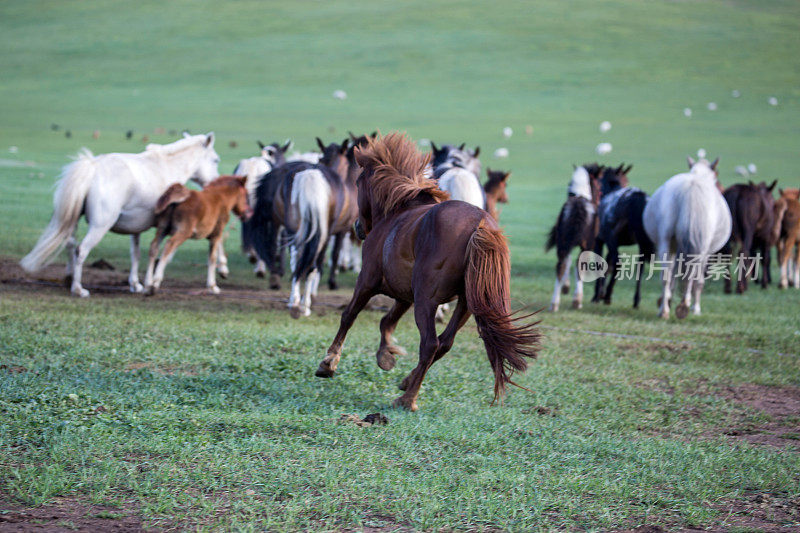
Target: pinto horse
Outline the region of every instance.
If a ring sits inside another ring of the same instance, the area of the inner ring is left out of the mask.
[[[557,253],[556,278],[550,306],[551,311],[558,311],[560,303],[560,294],[569,292],[569,272],[572,248],[578,246],[582,252],[593,249],[598,229],[597,222],[597,209],[600,199],[599,175],[605,168],[595,163],[575,167],[569,187],[567,200],[562,207],[557,220],[548,235],[545,252],[556,246]],[[583,286],[576,267],[573,307],[577,309],[582,308],[583,298]]]
[[[774,213],[775,203],[772,192],[777,183],[776,179],[769,187],[763,182],[757,185],[751,181],[746,184],[736,184],[725,189],[723,195],[732,214],[732,231],[730,240],[725,248],[732,253],[738,246],[737,293],[742,293],[747,290],[747,279],[754,264],[753,252],[757,250],[761,255],[764,271],[761,277],[762,288],[766,289],[769,278],[771,255],[772,236],[774,225]],[[724,289],[727,294],[731,292],[731,276],[725,276]]]
[[[393,403],[415,412],[420,386],[430,366],[450,350],[457,332],[473,313],[495,376],[495,399],[502,396],[513,372],[526,370],[528,358],[536,357],[540,336],[535,324],[515,325],[510,310],[510,255],[506,239],[493,218],[483,210],[460,201],[447,201],[447,194],[439,189],[435,181],[424,175],[429,158],[418,151],[415,144],[403,135],[392,133],[356,150],[356,159],[362,171],[358,179],[359,217],[355,228],[363,239],[364,266],[357,280],[354,295],[342,315],[339,329],[316,373],[320,377],[332,377],[337,369],[346,335],[358,314],[375,294],[384,294],[395,299],[395,304],[380,322],[381,339],[376,362],[382,370],[391,370],[401,349],[392,344],[391,336],[400,318],[413,304],[416,323],[420,333],[419,364],[399,385],[404,394]],[[445,330],[437,338],[435,316],[437,306],[458,297],[458,303]]]
[[[675,312],[677,318],[682,319],[688,315],[691,305],[693,314],[699,315],[701,311],[700,298],[704,284],[705,269],[710,255],[721,249],[730,238],[731,230],[731,213],[720,191],[716,169],[719,159],[710,164],[704,158],[697,162],[688,157],[690,172],[674,175],[656,190],[644,210],[643,220],[646,233],[656,247],[657,258],[665,267],[662,276],[662,295],[659,301],[660,316],[665,319],[669,318],[672,291],[678,275],[677,262],[682,261],[687,270],[684,274],[685,286],[684,295]]]
[[[633,303],[633,308],[638,308],[640,301],[640,290],[644,261],[649,261],[653,253],[653,245],[644,229],[643,222],[643,213],[648,200],[648,195],[639,188],[622,185],[628,181],[627,175],[633,167],[622,164],[615,169],[609,168],[604,170],[601,182],[602,198],[598,209],[599,227],[594,249],[595,254],[602,255],[604,245],[608,246],[607,263],[610,269],[608,275],[597,278],[593,302],[603,301],[607,305],[611,303],[613,291],[619,266],[619,247],[637,244],[640,257],[634,258],[636,286]],[[606,287],[606,277],[610,278]]]
[[[148,265],[145,278],[146,292],[153,295],[158,289],[163,279],[166,266],[172,259],[177,248],[188,239],[208,239],[209,245],[207,288],[212,294],[218,294],[220,290],[216,284],[215,273],[219,254],[223,247],[223,236],[225,227],[232,211],[244,221],[251,215],[246,186],[247,177],[223,176],[211,182],[201,191],[191,190],[180,184],[173,184],[158,200],[155,208],[156,222],[156,234],[150,246]],[[161,243],[167,236],[171,236],[162,253],[157,266],[155,265]]]
[[[333,143],[327,146],[317,139],[323,154],[322,163],[291,162],[277,168],[262,178],[256,193],[257,200],[251,222],[255,246],[259,256],[264,259],[271,272],[271,287],[279,288],[279,277],[282,273],[282,244],[278,238],[283,227],[288,234],[292,283],[289,306],[292,317],[310,316],[311,297],[316,295],[323,267],[325,253],[331,236],[348,231],[357,217],[357,203],[355,185],[349,187],[345,181],[349,168],[346,155],[349,139],[340,144]],[[328,283],[335,287],[335,268]],[[300,284],[305,284],[305,295],[301,298]]]
[[[129,285],[131,292],[143,292],[138,276],[139,246],[139,235],[154,225],[154,205],[172,183],[185,183],[191,179],[203,185],[218,177],[219,157],[214,149],[214,132],[204,135],[184,134],[184,138],[166,145],[149,144],[142,153],[112,153],[95,156],[85,148],[74,162],[64,167],[54,195],[54,212],[50,222],[32,251],[21,260],[21,265],[28,273],[38,270],[66,245],[68,255],[67,278],[71,280],[71,291],[74,296],[88,297],[90,292],[81,286],[83,265],[88,255],[108,231],[131,235],[131,266]],[[89,227],[80,245],[76,245],[75,233],[81,216],[85,216]]]

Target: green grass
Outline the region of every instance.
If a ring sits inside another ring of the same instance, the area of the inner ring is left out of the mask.
[[[752,290],[744,296],[723,295],[719,282],[706,286],[702,316],[664,322],[656,319],[657,281],[645,283],[642,310],[631,310],[631,282],[618,283],[613,305],[542,315],[543,354],[519,382],[535,393],[512,389],[503,406],[491,406],[492,375],[473,323],[463,329],[451,353],[428,373],[415,414],[390,409],[398,381],[415,365],[417,330],[406,316],[395,334],[409,353],[390,374],[375,367],[378,313],[365,311],[349,336],[338,376],[326,382],[312,376],[339,322],[336,310],[299,322],[257,301],[201,297],[194,301],[99,295],[79,302],[60,290],[0,286],[0,364],[28,369],[16,374],[0,368],[0,491],[33,506],[63,495],[111,504],[134,500],[149,524],[240,530],[409,526],[420,529],[613,529],[645,523],[703,526],[726,520],[714,506],[758,491],[795,498],[800,492],[798,454],[739,443],[718,434],[724,428],[765,421],[763,415],[726,400],[716,389],[742,383],[797,387],[800,296],[796,291]],[[544,235],[558,213],[572,164],[592,160],[597,142],[612,141],[615,151],[604,162],[633,161],[632,182],[649,191],[685,167],[685,157],[701,147],[722,158],[721,181],[732,184],[734,165],[756,162],[761,178],[794,187],[800,103],[800,8],[795,2],[469,2],[273,3],[239,2],[82,3],[36,2],[0,4],[0,213],[2,256],[17,259],[29,251],[50,216],[52,185],[59,169],[83,145],[96,152],[140,150],[145,133],[155,142],[171,141],[154,128],[217,132],[223,172],[255,152],[255,140],[295,139],[300,149],[312,148],[314,136],[339,140],[348,132],[404,130],[414,137],[482,145],[485,166],[512,169],[509,203],[501,219],[511,240],[514,302],[537,310],[549,302],[554,256],[542,252]],[[190,243],[180,249],[166,276],[203,284],[205,243]],[[127,238],[109,234],[91,256],[127,266]],[[388,413],[390,425],[364,429],[336,422],[342,413]],[[232,225],[230,284],[258,286],[238,252]],[[489,154],[502,145],[511,150],[509,160],[495,161]],[[330,97],[340,87],[350,95],[343,103]],[[602,119],[614,123],[608,135],[597,132]],[[508,124],[516,134],[506,142],[499,132]],[[588,331],[636,336],[597,336]]]

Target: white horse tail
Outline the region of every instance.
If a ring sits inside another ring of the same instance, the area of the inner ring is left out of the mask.
[[[317,257],[327,243],[329,234],[329,210],[331,195],[331,187],[322,172],[316,169],[310,169],[298,173],[294,178],[291,195],[291,204],[297,209],[298,217],[298,229],[291,242],[298,254],[295,269],[295,277],[299,278],[313,270]]]
[[[74,232],[84,207],[84,203],[96,172],[96,168],[93,154],[87,149],[83,148],[78,154],[75,161],[64,167],[54,193],[54,212],[47,227],[32,251],[20,261],[21,266],[28,272],[33,272],[39,269],[49,260],[60,251]]]
[[[701,185],[695,182],[690,182],[686,189],[677,220],[678,229],[676,236],[681,252],[688,255],[699,255],[709,253],[714,232],[713,219],[717,216],[716,207],[703,192]]]

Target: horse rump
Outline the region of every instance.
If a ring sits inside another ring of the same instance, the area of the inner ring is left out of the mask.
[[[486,227],[484,218],[470,238],[467,248],[467,262],[465,274],[465,286],[467,307],[474,316],[495,376],[494,395],[495,401],[504,395],[507,382],[515,385],[510,378],[514,371],[524,372],[527,367],[527,358],[536,358],[541,335],[536,328],[538,322],[521,325],[514,324],[516,320],[527,318],[531,315],[514,318],[510,309],[510,255],[506,238],[500,229]]]
[[[588,201],[580,197],[570,197],[562,207],[556,222],[549,232],[545,247],[546,252],[555,247],[560,255],[566,255],[574,247],[580,245],[586,236],[586,227],[591,215],[587,205]],[[592,248],[592,243],[586,243],[587,248]]]
[[[154,214],[157,216],[165,212],[170,205],[181,203],[188,199],[191,195],[191,190],[179,183],[175,183],[168,188],[159,198],[156,203]]]

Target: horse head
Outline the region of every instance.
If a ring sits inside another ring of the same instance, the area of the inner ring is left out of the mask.
[[[247,176],[234,176],[240,186],[237,187],[236,200],[233,209],[234,213],[243,221],[247,221],[253,215],[253,210],[249,204],[247,188]]]
[[[317,136],[316,140],[322,152],[322,156],[319,163],[327,167],[334,172],[337,173],[342,180],[347,180],[349,163],[347,153],[350,140],[345,138],[341,144],[333,143],[326,146]]]
[[[484,186],[484,189],[488,196],[492,196],[496,202],[503,203],[508,203],[507,188],[507,181],[512,172],[494,171],[487,167],[487,173],[488,179]]]
[[[211,132],[205,135],[185,136],[186,139],[191,139],[195,144],[198,156],[195,160],[195,165],[189,179],[197,183],[202,186],[204,186],[220,176],[218,168],[220,159],[214,148],[215,134]]]

